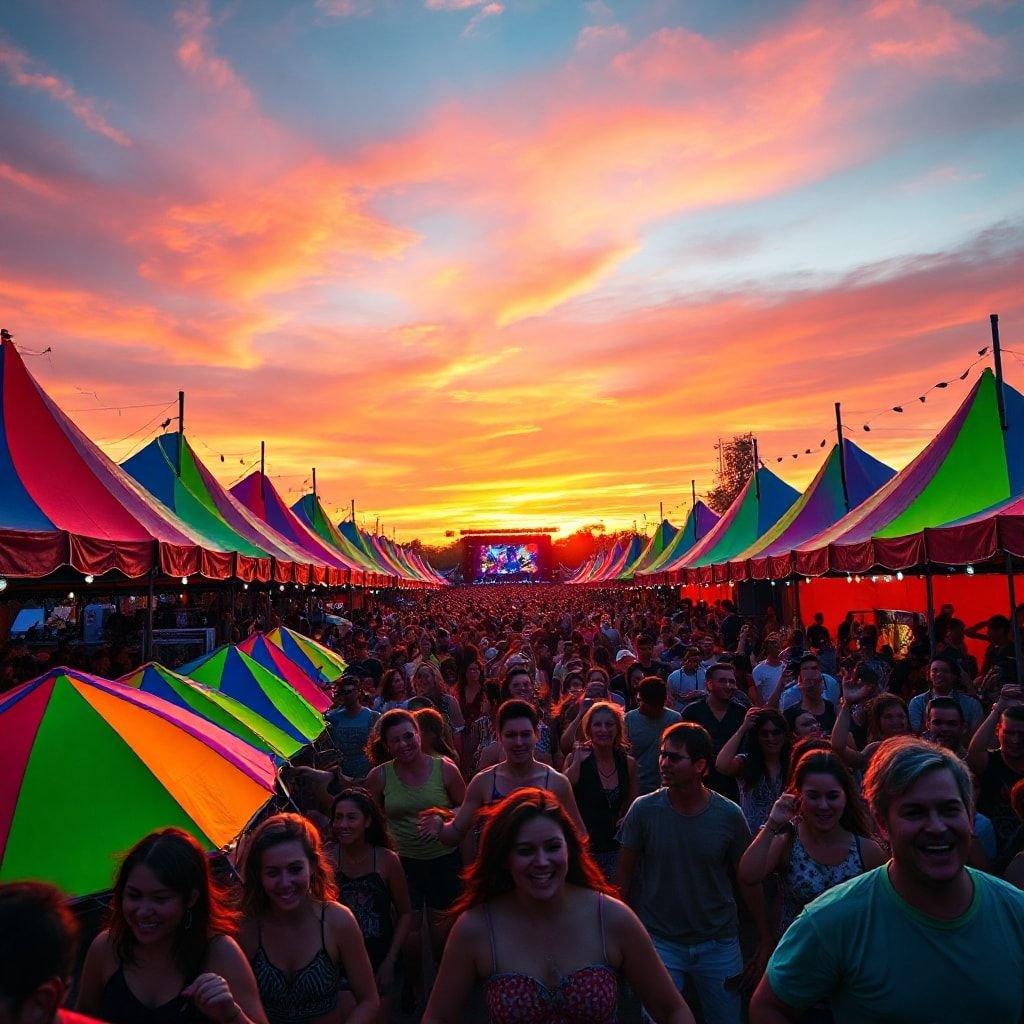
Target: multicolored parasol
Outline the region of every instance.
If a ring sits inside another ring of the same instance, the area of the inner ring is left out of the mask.
[[[47,880],[73,896],[109,889],[118,855],[153,829],[174,825],[189,831],[208,849],[220,848],[232,840],[274,792],[275,766],[270,757],[199,717],[139,690],[60,666],[0,697],[0,881],[31,878]]]
[[[177,673],[156,662],[150,662],[120,678],[118,682],[165,700],[176,706],[192,712],[220,727],[252,746],[283,759],[291,758],[304,744],[286,733],[243,704],[227,695]]]
[[[180,668],[179,673],[237,700],[302,744],[314,741],[325,729],[323,716],[289,685],[235,647],[227,645]]]
[[[278,627],[266,635],[270,640],[285,652],[287,656],[301,665],[307,663],[312,665],[326,682],[334,682],[339,679],[347,666],[345,661],[340,655],[314,640],[286,627]]]
[[[331,706],[331,699],[319,685],[323,680],[321,673],[311,663],[308,670],[287,656],[282,649],[263,633],[259,632],[250,635],[236,647],[266,669],[285,681],[321,713],[326,712]]]

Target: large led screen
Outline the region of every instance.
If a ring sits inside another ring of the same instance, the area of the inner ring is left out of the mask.
[[[537,576],[540,570],[538,545],[534,542],[523,544],[490,544],[480,545],[476,552],[476,566],[475,577],[478,582],[490,582],[511,579],[527,579]]]

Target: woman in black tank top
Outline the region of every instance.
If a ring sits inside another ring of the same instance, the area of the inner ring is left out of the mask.
[[[582,720],[581,729],[585,742],[571,753],[565,765],[566,774],[570,782],[589,837],[590,852],[608,880],[613,880],[616,867],[618,847],[615,839],[619,823],[637,794],[636,761],[626,753],[626,737],[623,714],[620,708],[610,702],[601,701],[591,706]]]
[[[115,1024],[266,1024],[252,971],[233,937],[236,920],[211,878],[206,855],[194,838],[179,829],[169,828],[145,836],[125,857],[115,879],[110,925],[95,938],[86,956],[76,1008],[82,1013]]]
[[[411,902],[404,870],[396,853],[382,812],[365,789],[351,788],[339,793],[332,807],[332,829],[337,841],[331,852],[341,902],[352,911],[359,926],[375,975],[381,1002],[377,1024],[387,1024],[395,991],[400,954],[412,924]]]

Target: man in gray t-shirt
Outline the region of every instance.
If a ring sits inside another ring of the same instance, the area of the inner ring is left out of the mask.
[[[695,983],[707,1024],[739,1024],[741,1006],[736,981],[743,970],[731,878],[751,836],[740,807],[704,786],[704,775],[713,756],[712,740],[703,726],[683,721],[667,729],[661,739],[658,761],[663,788],[635,800],[619,829],[620,856],[618,881],[621,890],[648,930],[660,957],[680,990],[688,974]],[[742,889],[759,928],[763,946],[750,969],[769,949],[763,903],[754,889]]]
[[[658,677],[648,677],[641,682],[637,692],[639,707],[626,714],[625,720],[631,755],[636,759],[638,790],[640,794],[648,793],[660,787],[658,759],[659,745],[663,731],[681,719],[680,713],[665,707],[667,691],[666,683]]]

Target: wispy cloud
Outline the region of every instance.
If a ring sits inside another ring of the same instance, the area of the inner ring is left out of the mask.
[[[131,139],[123,132],[112,125],[98,109],[95,100],[81,96],[69,82],[57,75],[42,69],[28,54],[0,38],[0,65],[11,81],[19,87],[42,92],[64,106],[89,130],[110,140],[123,147],[131,146]]]

